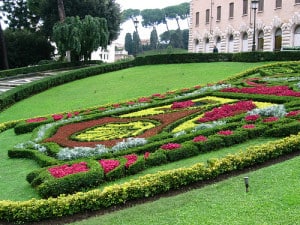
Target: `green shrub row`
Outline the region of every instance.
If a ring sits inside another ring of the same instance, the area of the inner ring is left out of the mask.
[[[122,156],[115,158],[120,161],[121,164],[116,168],[103,176],[100,174],[98,179],[104,180],[102,182],[115,180],[126,176],[131,175],[150,167],[161,165],[167,163],[176,161],[198,155],[202,153],[216,150],[223,147],[233,146],[233,145],[247,141],[250,137],[252,138],[261,136],[263,129],[259,128],[255,128],[256,132],[249,130],[238,129],[231,135],[226,136],[217,134],[215,134],[208,136],[208,140],[204,142],[194,142],[189,139],[182,143],[180,148],[171,150],[164,150],[157,146],[156,150],[151,152],[148,158],[144,159],[144,154],[139,155],[137,161],[128,168],[125,168],[126,159]],[[31,179],[27,179],[43,198],[51,197],[55,197],[61,194],[69,194],[87,188],[91,187],[91,181],[83,181],[86,179],[91,179],[89,175],[84,176],[83,174],[88,174],[91,172],[80,173],[72,175],[71,178],[53,178],[48,171],[49,166],[45,168],[34,171],[27,176]],[[78,160],[64,163],[70,165],[76,163]],[[99,163],[93,164],[89,163],[99,169]],[[94,160],[96,162],[103,157],[99,158],[95,157]],[[98,180],[93,182],[96,186],[100,181]],[[9,151],[9,156],[11,157],[13,151]],[[74,186],[73,182],[81,185]],[[32,154],[32,149],[27,151]],[[94,173],[95,169],[90,170],[96,176]],[[67,185],[72,185],[68,190]],[[121,153],[124,155],[127,153],[123,152]],[[251,135],[247,135],[249,131]],[[167,142],[163,142],[162,144]]]
[[[108,187],[103,190],[94,190],[83,193],[79,192],[75,194],[66,196],[62,195],[56,198],[52,198],[39,200],[34,199],[22,202],[6,201],[0,201],[0,221],[26,222],[41,221],[46,219],[66,216],[81,212],[97,210],[103,209],[125,203],[131,200],[139,199],[152,196],[189,185],[193,183],[215,178],[219,175],[246,168],[254,165],[259,164],[286,154],[300,150],[300,134],[298,134],[262,145],[249,147],[245,152],[240,152],[233,155],[228,155],[224,158],[213,160],[206,166],[200,163],[187,168],[183,168],[151,174],[139,178],[122,184],[118,184]]]

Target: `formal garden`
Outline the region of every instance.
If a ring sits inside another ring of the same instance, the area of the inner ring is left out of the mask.
[[[66,111],[5,121],[0,124],[1,138],[11,137],[16,143],[6,152],[11,160],[27,160],[23,165],[34,169],[23,174],[31,197],[21,199],[4,199],[0,201],[0,221],[17,222],[31,222],[63,217],[86,212],[103,210],[124,205],[133,200],[141,200],[191,186],[216,180],[221,176],[232,174],[262,165],[278,158],[299,153],[300,109],[299,99],[300,93],[300,65],[298,61],[266,63],[254,65],[234,75],[212,82],[208,82],[190,87],[161,92],[120,101]]]

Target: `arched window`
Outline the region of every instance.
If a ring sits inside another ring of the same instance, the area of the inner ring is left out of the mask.
[[[244,34],[243,32],[242,39],[242,49],[241,47],[242,52],[247,52],[248,50],[248,35],[246,31]]]
[[[257,48],[259,51],[263,51],[264,47],[264,35],[263,31],[259,31],[258,34],[258,41]]]
[[[275,31],[275,35],[274,50],[276,51],[280,51],[282,46],[282,32],[280,28],[279,28]]]
[[[195,39],[194,41],[195,45],[195,51],[196,53],[199,52],[199,39]]]
[[[204,41],[204,52],[209,52],[209,38],[206,38]]]
[[[220,52],[221,46],[221,40],[220,36],[217,36],[216,39],[216,46],[219,50]]]
[[[228,52],[233,52],[234,48],[234,38],[232,34],[231,34],[228,39]]]
[[[295,28],[294,35],[294,41],[293,45],[296,46],[300,46],[300,25],[299,25]]]

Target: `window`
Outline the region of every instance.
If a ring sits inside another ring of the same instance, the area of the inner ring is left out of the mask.
[[[282,0],[276,0],[276,6],[274,7],[278,8],[281,8],[282,6]]]
[[[198,26],[199,26],[199,12],[196,12],[196,20],[195,25]]]
[[[276,30],[275,34],[275,38],[274,49],[275,51],[279,51],[281,49],[282,45],[282,31],[280,28]]]
[[[217,9],[217,21],[220,21],[221,19],[221,6],[218,6]]]
[[[243,15],[247,15],[248,13],[248,0],[243,0]]]
[[[234,16],[234,3],[230,3],[229,6],[229,18],[233,18]]]
[[[206,12],[206,23],[209,23],[210,21],[210,9],[207,9]]]
[[[295,0],[295,4],[300,4],[300,0]]]
[[[258,11],[263,11],[264,9],[264,0],[259,0]]]

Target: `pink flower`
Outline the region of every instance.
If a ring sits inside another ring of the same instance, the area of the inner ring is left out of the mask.
[[[113,104],[112,106],[115,108],[118,108],[122,105],[118,104]]]
[[[300,110],[295,110],[297,111],[292,111],[286,114],[286,117],[291,117],[296,116],[300,114]]]
[[[270,117],[263,119],[264,124],[265,123],[278,121],[276,120],[280,119],[277,117]]]
[[[149,158],[150,154],[150,152],[145,152],[144,155],[144,159],[145,159]]]
[[[254,103],[251,101],[241,101],[234,104],[224,104],[223,106],[216,108],[215,108],[211,111],[205,113],[203,117],[198,120],[198,122],[206,122],[213,121],[224,118],[229,117],[240,114],[253,109],[256,107]]]
[[[66,164],[58,166],[53,167],[48,169],[48,170],[52,176],[56,178],[60,178],[71,174],[75,174],[77,173],[84,172],[88,171],[87,163],[85,162],[81,162],[79,163],[78,163],[71,165],[70,166]]]
[[[29,123],[41,122],[47,120],[47,118],[43,117],[37,117],[39,118],[35,118],[27,119],[26,122]]]
[[[106,174],[111,171],[113,170],[120,165],[120,162],[117,160],[107,159],[103,159],[98,161],[104,170],[105,175]]]
[[[233,131],[229,130],[222,130],[224,131],[219,131],[218,134],[221,135],[228,136],[233,134]]]
[[[126,155],[123,157],[127,159],[127,163],[126,161],[125,167],[127,168],[131,167],[129,166],[133,164],[137,161],[138,158],[137,155],[133,154],[129,155]]]
[[[246,121],[255,121],[259,119],[260,117],[260,115],[247,115],[245,118]]]
[[[127,105],[134,105],[136,103],[133,101],[129,101],[128,103],[127,101]]]
[[[207,137],[201,135],[196,137],[192,140],[195,142],[202,142],[207,141]]]
[[[245,129],[251,129],[255,128],[255,125],[253,124],[247,124],[242,127]]]
[[[151,102],[151,99],[150,98],[142,97],[143,98],[139,98],[138,101],[140,103],[144,103]]]
[[[51,116],[53,117],[52,118],[56,121],[60,120],[64,118],[64,115],[62,114],[55,114]]]
[[[176,149],[181,147],[181,144],[175,143],[167,143],[169,144],[165,144],[161,146],[162,149],[167,150],[171,150]]]
[[[189,100],[188,101],[180,102],[174,102],[171,107],[171,109],[175,109],[186,108],[193,106],[195,103],[193,101]]]

